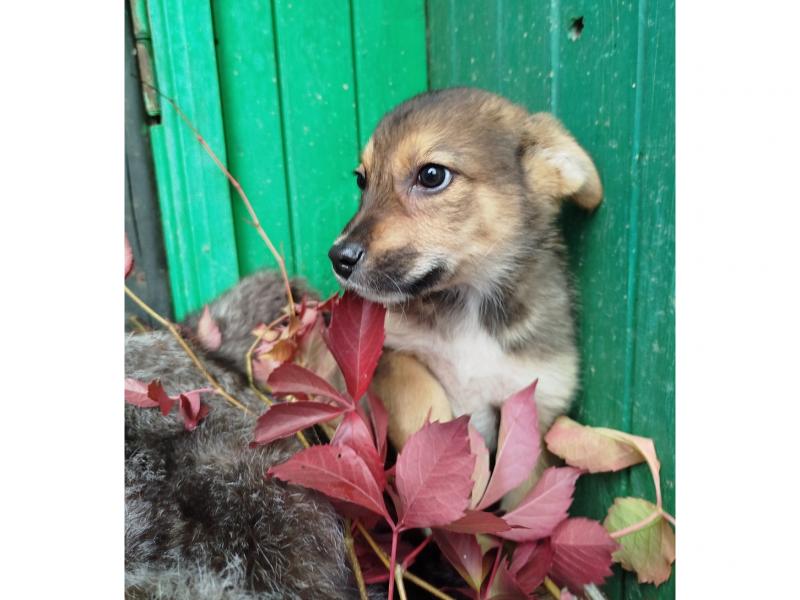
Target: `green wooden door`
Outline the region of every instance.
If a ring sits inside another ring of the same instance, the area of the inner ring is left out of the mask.
[[[498,92],[533,110],[549,110],[558,115],[595,158],[606,188],[605,203],[591,216],[567,206],[563,219],[581,298],[582,390],[575,413],[577,419],[593,425],[613,427],[654,438],[661,460],[665,508],[674,511],[674,0],[348,0],[133,0],[134,11],[148,16],[158,86],[180,104],[247,191],[267,232],[282,250],[292,273],[302,275],[324,293],[335,289],[326,255],[329,245],[356,207],[357,191],[351,176],[360,148],[383,113],[402,100],[430,88],[469,84]],[[161,119],[151,132],[175,316],[199,307],[244,275],[273,264],[234,192],[173,111],[162,106]],[[629,472],[584,478],[579,487],[576,512],[600,519],[616,495],[654,496],[645,468]],[[674,579],[658,589],[637,585],[634,576],[617,571],[607,588],[610,598],[674,598]]]
[[[674,510],[674,0],[552,0],[548,2],[457,0],[428,0],[430,87],[473,85],[495,91],[534,110],[548,110],[559,116],[595,159],[605,186],[605,201],[592,216],[568,206],[563,218],[581,302],[582,389],[574,411],[577,419],[588,424],[616,428],[653,438],[662,463],[662,486],[666,510]],[[655,500],[647,468],[637,467],[630,472],[581,478],[574,512],[601,519],[616,496],[633,495]],[[634,576],[618,569],[606,588],[610,598],[674,598],[674,577],[658,589],[638,585]]]

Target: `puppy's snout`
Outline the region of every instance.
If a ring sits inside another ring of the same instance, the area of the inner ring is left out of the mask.
[[[345,241],[334,245],[329,252],[329,257],[336,273],[343,278],[346,279],[352,274],[360,260],[364,257],[365,251],[362,245],[356,242],[349,242]]]

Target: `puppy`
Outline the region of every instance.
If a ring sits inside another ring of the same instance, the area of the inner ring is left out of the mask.
[[[355,176],[361,191],[360,207],[328,253],[341,286],[388,307],[386,349],[376,374],[373,388],[390,410],[390,439],[399,448],[430,414],[433,421],[467,414],[492,449],[497,445],[498,409],[505,398],[539,378],[536,396],[542,434],[569,407],[577,386],[578,356],[575,343],[571,293],[564,244],[556,223],[561,199],[569,198],[590,211],[602,200],[602,185],[591,158],[551,114],[531,113],[501,97],[478,89],[456,88],[422,94],[403,103],[383,118],[363,151]]]

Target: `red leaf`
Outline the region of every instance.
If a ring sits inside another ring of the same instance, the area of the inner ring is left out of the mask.
[[[567,585],[574,593],[581,594],[584,586],[590,583],[601,584],[605,578],[611,575],[612,554],[619,547],[600,523],[586,518],[578,517],[565,520],[555,530],[550,541],[554,552],[551,576],[561,585]]]
[[[467,510],[465,516],[447,525],[443,526],[443,529],[454,532],[475,534],[480,533],[493,533],[498,534],[510,530],[510,526],[500,517],[488,512],[480,511]]]
[[[487,573],[487,568],[484,563],[483,552],[475,536],[467,534],[449,532],[439,529],[434,529],[432,534],[435,542],[444,556],[473,590],[479,590]]]
[[[326,381],[313,372],[293,363],[284,363],[273,371],[269,377],[268,383],[273,393],[278,395],[295,394],[304,394],[321,396],[335,401],[341,405],[349,408],[353,407],[353,402],[344,396]]]
[[[330,443],[333,446],[347,445],[357,452],[371,471],[376,481],[382,490],[386,484],[384,464],[375,447],[372,436],[368,427],[361,416],[355,410],[347,413],[338,427],[334,436]]]
[[[516,541],[532,541],[550,536],[557,525],[566,519],[568,509],[572,502],[576,482],[581,472],[573,467],[551,467],[546,470],[533,488],[513,511],[506,514],[503,518],[513,529],[509,532],[501,533],[499,536]]]
[[[194,391],[179,395],[179,411],[184,421],[184,426],[187,431],[193,431],[198,425],[199,421],[206,417],[210,408],[206,405],[201,403],[200,396],[200,392]]]
[[[215,351],[220,348],[222,341],[222,336],[219,328],[216,322],[212,317],[208,306],[206,305],[198,322],[197,337],[201,345],[208,351]]]
[[[474,467],[475,458],[470,452],[467,415],[445,423],[427,423],[409,438],[398,458],[396,465],[396,486],[401,501],[398,507],[399,526],[403,528],[443,526],[461,518],[468,507],[472,483],[470,477]]]
[[[125,402],[143,408],[150,408],[159,406],[159,403],[148,396],[148,385],[135,379],[129,378],[125,378]]]
[[[492,475],[484,495],[477,508],[482,509],[488,507],[527,479],[532,472],[540,453],[540,446],[537,411],[534,397],[537,381],[508,398],[501,409],[501,418],[496,459]]]
[[[171,411],[175,403],[175,399],[168,396],[159,381],[151,381],[148,385],[147,390],[148,396],[154,401],[155,401],[160,408],[163,416],[167,416]]]
[[[134,259],[132,250],[126,233],[125,235],[125,278],[127,278],[132,271],[134,267]]]
[[[336,447],[328,445],[310,447],[296,454],[284,463],[270,468],[268,473],[285,481],[317,490],[333,498],[356,504],[384,517],[391,522],[383,500],[382,491],[362,458],[349,446]]]
[[[470,507],[476,507],[483,496],[489,480],[490,474],[490,467],[489,469],[490,458],[488,449],[483,438],[476,428],[470,424],[469,427],[469,435],[471,451],[476,458],[475,467],[473,471],[472,478],[474,483],[471,495]]]
[[[350,292],[346,292],[332,308],[330,325],[325,333],[325,340],[341,370],[351,397],[357,402],[367,390],[381,354],[385,336],[384,330],[385,308],[379,304],[368,301]]]
[[[382,461],[386,460],[387,446],[388,418],[388,413],[382,401],[372,393],[368,393],[368,403],[371,423],[375,437],[375,441],[377,449]]]
[[[285,402],[272,405],[267,411],[258,418],[254,434],[254,444],[261,445],[269,443],[278,439],[290,436],[297,432],[322,422],[327,421],[340,415],[344,412],[343,408],[316,402]]]
[[[515,549],[509,570],[515,580],[525,592],[531,593],[543,583],[546,575],[550,569],[553,561],[553,550],[549,540],[544,540],[538,543],[531,542],[517,545]]]

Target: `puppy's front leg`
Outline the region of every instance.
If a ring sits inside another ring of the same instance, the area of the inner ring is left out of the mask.
[[[389,414],[388,436],[391,442],[399,451],[411,435],[420,429],[425,422],[430,411],[430,421],[447,421],[452,419],[452,412],[445,391],[437,380],[426,367],[410,354],[385,349],[373,378],[371,389],[383,402]]]

